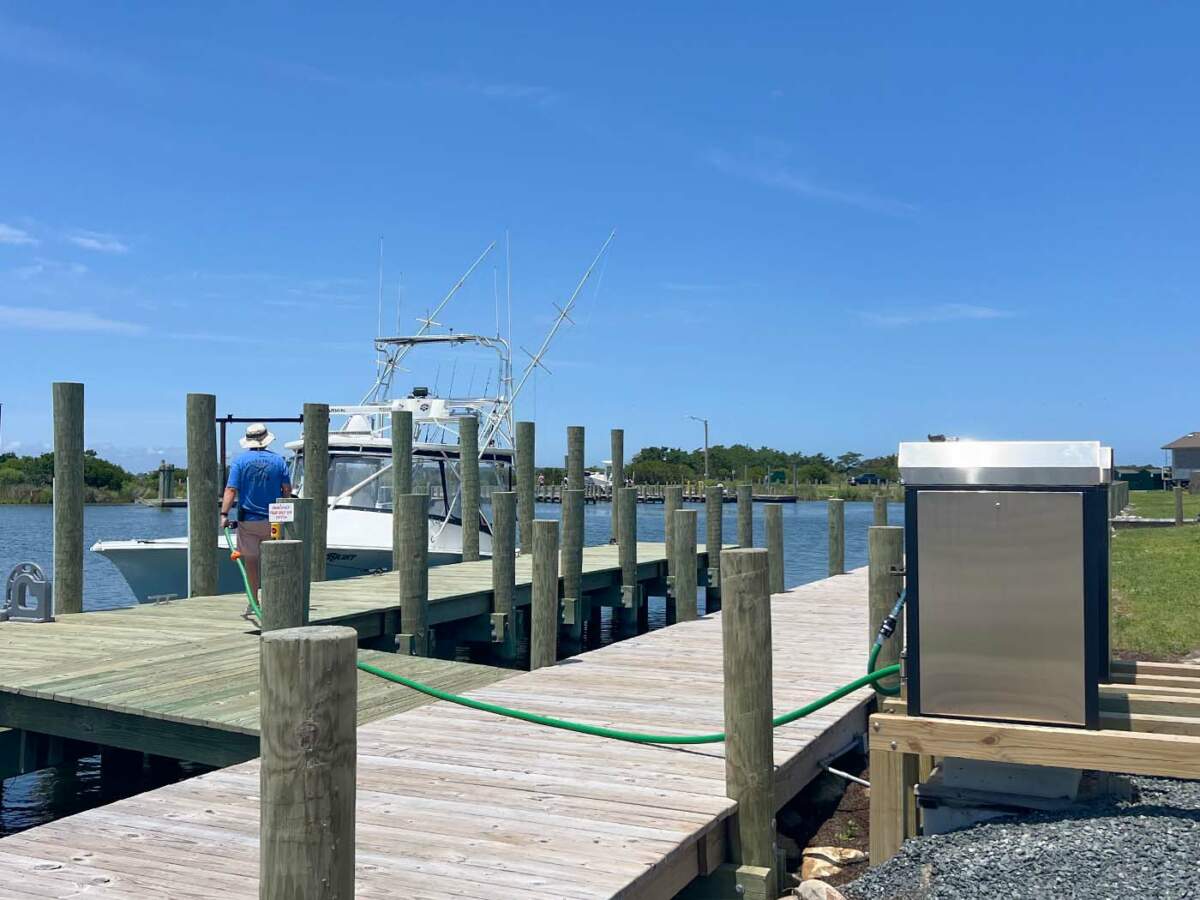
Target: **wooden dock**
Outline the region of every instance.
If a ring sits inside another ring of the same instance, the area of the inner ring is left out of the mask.
[[[258,751],[258,642],[255,625],[241,617],[247,603],[241,593],[58,616],[56,622],[44,624],[9,622],[0,624],[0,725],[35,735],[97,744],[216,765],[228,765],[255,757]],[[397,574],[386,573],[311,585],[310,622],[352,626],[365,644],[386,645],[399,629]],[[430,568],[428,622],[448,633],[451,648],[457,639],[491,642],[492,580],[490,559]],[[476,687],[511,676],[513,670],[377,652],[376,657],[398,672],[453,690]],[[582,589],[598,602],[618,603],[620,572],[615,544],[584,548]],[[392,689],[365,675],[360,682],[360,722],[367,722],[428,701],[424,696]],[[638,544],[638,577],[649,593],[658,593],[666,573],[665,546],[657,543]],[[0,779],[38,767],[42,754],[3,752],[17,738],[0,735]],[[515,606],[530,604],[531,556],[517,557]],[[697,565],[704,566],[708,556],[700,548]]]
[[[672,897],[699,875],[709,874],[727,859],[727,822],[736,810],[726,794],[723,744],[677,747],[637,745],[549,729],[437,702],[376,719],[358,730],[356,897],[545,898]],[[39,827],[0,841],[0,894],[6,897],[205,898],[258,896],[259,771],[255,760]],[[621,641],[533,672],[513,674],[468,692],[479,699],[601,725],[670,733],[710,732],[723,729],[721,613]],[[790,710],[862,674],[867,633],[867,575],[861,570],[776,595],[772,607],[775,710]],[[807,783],[823,763],[863,732],[870,691],[865,689],[775,733],[776,801],[780,806]],[[313,590],[314,619],[370,620],[361,589],[330,597],[334,584]],[[127,617],[129,635],[153,645],[155,627],[131,622],[155,612],[132,610],[79,617]],[[467,584],[449,597],[446,584],[469,574],[458,566],[438,587],[445,605],[470,604]],[[188,702],[188,664],[177,662],[173,692],[178,702]],[[179,633],[149,649],[167,657]],[[251,645],[254,637],[236,634],[212,640]],[[246,680],[254,673],[253,651],[243,659]],[[234,600],[217,598],[192,607],[230,605]],[[92,626],[64,621],[62,630]]]

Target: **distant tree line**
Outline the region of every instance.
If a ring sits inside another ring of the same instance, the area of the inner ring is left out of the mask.
[[[37,456],[19,456],[13,453],[0,453],[0,500],[27,502],[48,502],[54,474],[54,453],[48,452]],[[129,500],[150,490],[157,490],[157,473],[133,474],[116,464],[99,457],[95,450],[84,451],[84,482],[89,503],[101,500]]]
[[[756,483],[772,480],[791,483],[794,471],[797,484],[827,484],[843,482],[853,476],[869,472],[889,481],[899,480],[896,455],[867,458],[859,452],[846,452],[833,459],[823,453],[809,454],[782,451],[764,446],[756,449],[744,444],[710,446],[709,451],[709,479],[728,482],[746,480]],[[686,450],[661,446],[641,448],[626,468],[626,473],[640,483],[676,483],[702,479],[705,471],[704,449]]]

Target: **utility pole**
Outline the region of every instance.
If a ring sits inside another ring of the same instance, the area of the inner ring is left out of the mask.
[[[706,483],[709,479],[709,422],[707,418],[692,415],[688,415],[687,418],[702,423],[704,428],[704,476]]]

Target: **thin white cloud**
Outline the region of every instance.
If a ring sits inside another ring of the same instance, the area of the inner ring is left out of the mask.
[[[121,254],[128,253],[129,246],[116,236],[100,232],[81,230],[77,230],[66,236],[69,242],[79,247],[93,251],[114,254]]]
[[[545,107],[557,104],[563,97],[559,91],[544,85],[515,82],[482,80],[474,78],[454,76],[434,76],[424,79],[424,84],[431,88],[471,94],[494,100],[526,103],[534,106]]]
[[[14,245],[37,246],[39,241],[23,229],[0,222],[0,244]]]
[[[144,68],[136,62],[109,54],[101,54],[89,48],[84,40],[75,40],[58,32],[17,22],[0,14],[0,60],[16,64],[58,70],[81,76],[99,76],[128,83],[144,85],[152,83]]]
[[[24,330],[138,335],[146,332],[146,325],[106,318],[90,312],[18,306],[0,305],[0,325],[11,328]]]
[[[770,188],[806,198],[855,207],[868,211],[895,216],[913,215],[918,208],[911,204],[866,192],[833,188],[822,184],[789,168],[777,159],[749,158],[739,157],[722,150],[711,150],[705,156],[705,161],[717,171]]]
[[[883,327],[900,327],[912,325],[968,320],[992,320],[1009,318],[1014,315],[1013,311],[986,306],[956,303],[945,303],[922,308],[893,312],[861,312],[859,316],[872,324]]]

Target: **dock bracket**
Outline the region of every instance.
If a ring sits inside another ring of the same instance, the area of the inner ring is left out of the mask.
[[[0,617],[15,621],[42,623],[53,622],[52,585],[46,578],[42,569],[35,562],[19,563],[10,573],[7,580],[3,613]]]
[[[491,629],[491,639],[493,643],[503,643],[506,639],[508,628],[508,613],[490,613]]]
[[[719,568],[711,566],[707,568],[707,587],[715,588],[719,588],[720,582]]]
[[[675,584],[675,575],[669,574],[664,577],[665,591],[664,595],[666,599],[671,600],[675,599],[674,582]]]
[[[580,602],[579,598],[570,598],[564,597],[562,600],[562,606],[561,610],[562,614],[561,624],[572,626],[579,623],[579,614]]]
[[[621,606],[626,609],[636,609],[639,607],[640,585],[621,585]]]

